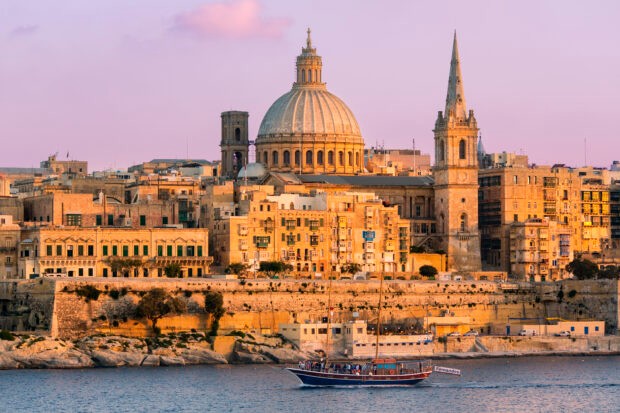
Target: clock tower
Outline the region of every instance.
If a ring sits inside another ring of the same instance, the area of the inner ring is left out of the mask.
[[[473,110],[467,111],[463,87],[456,33],[454,37],[445,112],[439,111],[434,130],[435,158],[433,173],[435,184],[435,214],[437,222],[437,231],[442,249],[447,253],[448,269],[461,272],[477,271],[481,270],[480,249],[480,239],[478,231],[478,169],[477,146],[478,127]]]

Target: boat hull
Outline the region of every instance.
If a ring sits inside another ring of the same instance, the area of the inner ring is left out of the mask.
[[[430,372],[425,372],[413,374],[391,375],[359,375],[347,374],[327,373],[294,368],[287,368],[287,370],[296,375],[303,385],[310,386],[377,386],[381,387],[394,386],[407,386],[416,385],[430,376]]]

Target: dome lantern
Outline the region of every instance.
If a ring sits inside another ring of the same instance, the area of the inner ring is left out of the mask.
[[[298,56],[296,61],[297,73],[297,78],[294,87],[313,86],[325,87],[325,85],[322,81],[322,58],[316,54],[316,48],[312,48],[311,31],[308,27],[307,34],[306,47],[302,48],[302,53]]]

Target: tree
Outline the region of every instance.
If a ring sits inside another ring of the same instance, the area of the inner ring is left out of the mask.
[[[177,263],[169,263],[171,264],[167,264],[164,268],[164,272],[167,277],[172,278],[181,278],[182,274],[181,266]]]
[[[341,274],[343,274],[347,273],[353,275],[361,271],[361,265],[357,263],[346,263],[342,265],[341,264],[340,270]]]
[[[151,321],[153,331],[156,335],[159,334],[160,330],[157,326],[157,322],[166,315],[171,314],[180,314],[187,311],[186,303],[179,298],[172,295],[161,288],[154,288],[147,292],[139,301],[136,310],[136,314],[140,317],[144,317]]]
[[[281,261],[261,261],[259,267],[259,271],[263,272],[270,278],[274,278],[278,275],[285,272],[290,271],[293,269],[292,265],[285,263]]]
[[[246,264],[242,263],[232,263],[225,269],[225,273],[228,274],[244,275],[248,269],[250,267]]]
[[[219,327],[219,322],[220,318],[224,315],[225,311],[223,304],[223,295],[219,292],[208,291],[205,295],[205,312],[211,316],[211,330],[210,335],[215,336]]]
[[[614,266],[608,266],[607,268],[599,270],[598,274],[598,278],[603,279],[618,279],[619,277],[620,272],[618,268]]]
[[[110,267],[112,273],[119,272],[123,275],[129,275],[129,272],[134,269],[142,267],[142,262],[140,259],[134,258],[111,257],[106,260],[106,262]]]
[[[434,277],[436,276],[438,272],[436,268],[434,266],[430,265],[424,265],[419,268],[419,271],[420,275],[427,277]]]
[[[586,259],[581,260],[577,258],[572,261],[566,266],[566,270],[574,275],[576,279],[582,280],[591,279],[595,278],[598,273],[598,266],[594,263]]]

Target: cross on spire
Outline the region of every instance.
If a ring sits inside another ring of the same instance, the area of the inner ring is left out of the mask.
[[[310,49],[312,48],[311,31],[311,30],[309,27],[307,30],[307,48]]]

